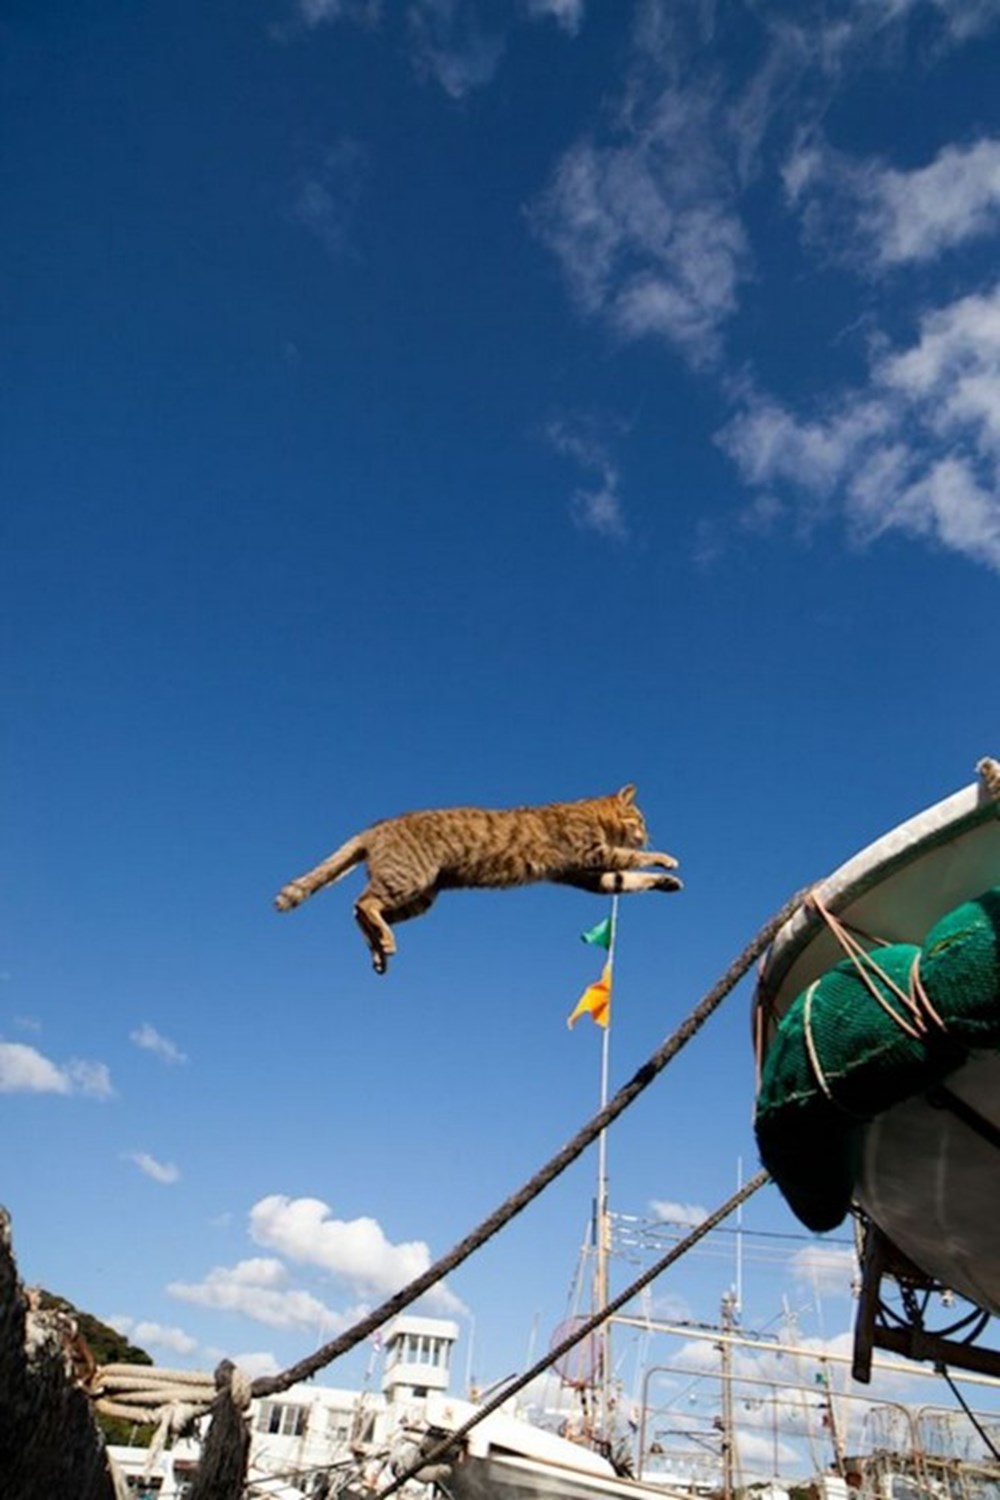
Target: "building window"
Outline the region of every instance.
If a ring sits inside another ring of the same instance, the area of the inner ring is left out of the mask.
[[[351,1415],[349,1411],[327,1408],[327,1431],[329,1439],[334,1443],[340,1444],[349,1442],[351,1431]]]
[[[308,1407],[285,1402],[262,1402],[256,1424],[256,1431],[288,1437],[300,1437],[305,1433],[308,1422]]]
[[[422,1365],[439,1365],[441,1361],[441,1341],[434,1336],[411,1334],[406,1337],[405,1359],[407,1363]]]

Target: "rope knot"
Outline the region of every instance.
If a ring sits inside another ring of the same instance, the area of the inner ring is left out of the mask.
[[[245,1410],[249,1407],[252,1397],[252,1383],[249,1377],[243,1372],[229,1359],[223,1359],[215,1369],[213,1378],[217,1394],[227,1392],[237,1410]]]

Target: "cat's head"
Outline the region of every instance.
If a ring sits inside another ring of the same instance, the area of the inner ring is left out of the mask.
[[[630,783],[621,788],[613,798],[620,836],[623,844],[628,847],[643,848],[648,842],[648,832],[645,818],[635,802],[636,786]]]

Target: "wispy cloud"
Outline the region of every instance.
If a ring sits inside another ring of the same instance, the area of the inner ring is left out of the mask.
[[[955,45],[1000,20],[1000,0],[967,5],[940,0],[851,0],[833,9],[816,4],[745,7],[747,69],[728,69],[720,62],[714,5],[645,0],[637,6],[632,63],[602,126],[577,140],[565,153],[531,212],[535,228],[558,260],[575,303],[584,315],[601,319],[622,338],[662,338],[698,368],[717,366],[725,353],[725,335],[756,272],[745,212],[746,195],[772,161],[782,133],[798,131],[799,144],[787,152],[785,179],[788,201],[802,212],[814,243],[829,243],[834,225],[835,256],[863,255],[870,266],[925,259],[997,227],[1000,210],[1000,144],[992,140],[946,149],[921,171],[901,172],[883,163],[855,163],[824,145],[815,130],[845,73],[897,60],[911,13],[937,19],[939,39]]]
[[[655,1218],[664,1223],[692,1228],[703,1222],[708,1215],[708,1210],[700,1204],[683,1203],[672,1200],[651,1200],[650,1208]]]
[[[111,1098],[114,1093],[108,1068],[102,1063],[74,1059],[65,1064],[57,1064],[33,1047],[20,1043],[0,1042],[0,1093],[28,1092],[32,1093],[79,1094],[100,1099]]]
[[[317,1266],[337,1276],[359,1296],[383,1296],[395,1291],[428,1268],[431,1262],[429,1249],[424,1241],[390,1243],[377,1220],[366,1216],[347,1221],[333,1218],[330,1207],[320,1199],[272,1194],[255,1204],[250,1213],[250,1234],[255,1243],[301,1264]],[[442,1284],[427,1295],[441,1310],[462,1311],[462,1305]]]
[[[291,209],[292,218],[316,237],[331,257],[339,258],[352,251],[357,212],[368,167],[368,154],[361,142],[345,137],[328,148],[312,169],[301,177]]]
[[[281,1366],[275,1355],[268,1351],[248,1351],[233,1353],[229,1350],[206,1345],[204,1352],[208,1364],[213,1367],[225,1358],[230,1359],[246,1377],[251,1379],[261,1376],[275,1374],[280,1371]]]
[[[576,35],[583,23],[585,7],[584,0],[525,0],[528,14],[534,18],[553,18],[560,27],[570,35]]]
[[[322,24],[343,20],[348,20],[372,24],[380,19],[383,7],[382,0],[298,0],[297,9],[299,16],[307,27],[312,28]]]
[[[820,1296],[851,1295],[858,1273],[857,1258],[851,1247],[817,1244],[807,1246],[795,1253],[790,1260],[790,1271],[795,1280],[808,1285]]]
[[[718,148],[719,135],[716,103],[707,89],[669,85],[637,118],[623,119],[611,144],[599,145],[590,139],[578,141],[561,159],[546,193],[535,203],[531,218],[541,237],[558,259],[575,302],[585,314],[602,318],[624,338],[664,338],[695,364],[709,363],[720,355],[720,330],[737,308],[737,287],[749,272],[749,242],[734,204],[731,169]]]
[[[960,298],[923,316],[915,342],[900,351],[881,350],[874,358],[867,387],[843,396],[818,415],[798,416],[777,400],[754,395],[720,435],[720,441],[750,484],[788,491],[819,520],[840,509],[855,541],[864,545],[891,531],[926,539],[1000,572],[1000,283],[991,291]]]
[[[588,476],[588,482],[577,487],[572,495],[571,508],[574,519],[580,527],[620,541],[625,540],[628,534],[622,501],[620,472],[604,444],[582,425],[558,421],[549,424],[546,430],[548,439],[557,452],[573,460]]]
[[[147,1152],[137,1151],[124,1154],[124,1159],[133,1162],[142,1172],[153,1180],[162,1184],[168,1185],[176,1183],[179,1179],[181,1174],[177,1166],[171,1163],[163,1163]]]
[[[880,161],[859,161],[836,151],[822,140],[797,145],[785,166],[784,179],[790,204],[801,212],[807,242],[826,255],[847,261],[866,271],[880,271],[905,264],[931,261],[947,251],[1000,229],[1000,138],[986,138],[961,146],[945,146],[928,165],[904,172]]]
[[[505,50],[504,32],[482,18],[478,6],[465,0],[414,0],[407,13],[417,69],[426,77],[432,77],[451,98],[458,100],[492,82]]]
[[[141,1049],[150,1051],[169,1064],[173,1065],[187,1063],[187,1056],[168,1038],[163,1035],[151,1024],[147,1022],[130,1033],[130,1040]]]
[[[949,40],[955,43],[961,43],[984,33],[1000,19],[1000,0],[930,0],[930,5],[925,7],[922,0],[878,0],[875,10],[881,10],[893,19],[902,18],[922,8],[929,8],[935,12]],[[860,8],[860,0],[855,0],[856,8]]]

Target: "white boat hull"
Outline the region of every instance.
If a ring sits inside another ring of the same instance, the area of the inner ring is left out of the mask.
[[[683,1500],[676,1492],[631,1479],[586,1473],[511,1454],[493,1453],[487,1456],[469,1456],[455,1466],[447,1482],[447,1492],[452,1500],[670,1500],[671,1495]]]

